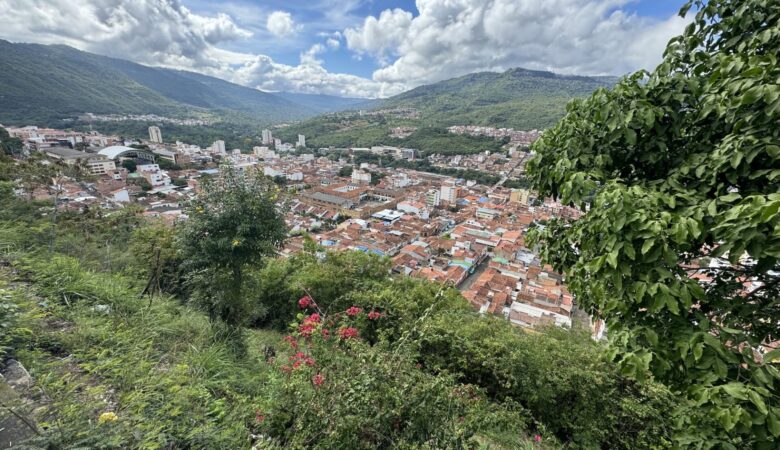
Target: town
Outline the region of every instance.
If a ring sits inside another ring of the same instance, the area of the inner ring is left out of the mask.
[[[6,130],[24,143],[24,152],[83,167],[90,174],[89,180],[64,179],[56,186],[39,186],[31,195],[42,200],[55,194],[62,208],[76,210],[87,208],[117,209],[132,204],[144,209],[142,215],[172,224],[183,217],[180,203],[196,193],[203,178],[218,175],[221,164],[229,163],[241,170],[260,170],[289,193],[284,203],[286,220],[291,236],[280,254],[287,257],[303,249],[306,235],[328,250],[357,250],[391,258],[393,272],[456,286],[479,312],[502,316],[517,326],[532,328],[545,325],[571,326],[575,319],[592,328],[594,338],[603,338],[604,328],[579,310],[561,275],[543,263],[525,241],[526,230],[554,217],[577,218],[578,210],[536,196],[531,190],[504,188],[505,181],[523,178],[524,164],[531,156],[528,147],[539,135],[539,131],[526,132],[468,126],[450,128],[452,133],[472,133],[511,138],[504,153],[444,156],[435,154],[426,158],[434,169],[477,170],[499,179],[491,184],[386,164],[392,161],[413,162],[419,159],[416,149],[376,146],[369,148],[306,148],[306,136],[300,135],[294,144],[274,137],[272,130],[262,130],[262,144],[249,152],[227,148],[220,139],[206,149],[183,142],[165,143],[160,126],[149,126],[149,139],[123,140],[116,136],[25,126]]]

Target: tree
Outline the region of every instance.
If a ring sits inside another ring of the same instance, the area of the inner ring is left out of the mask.
[[[132,173],[136,171],[137,169],[137,163],[135,160],[131,159],[126,159],[121,162],[121,166],[128,170],[128,172]]]
[[[353,169],[353,166],[349,165],[344,165],[346,166],[341,167],[338,174],[341,177],[350,177],[352,173]]]
[[[570,102],[566,116],[533,146],[538,155],[527,166],[535,187],[541,195],[557,197],[584,210],[586,199],[592,196],[591,208],[577,221],[554,220],[535,232],[534,240],[542,245],[544,259],[564,273],[582,308],[607,322],[614,354],[625,372],[641,379],[648,374],[667,384],[683,399],[678,410],[677,445],[699,448],[777,448],[780,438],[780,370],[777,350],[761,356],[762,347],[780,339],[780,191],[778,184],[780,161],[780,64],[780,4],[763,0],[699,0],[687,3],[681,13],[696,5],[697,14],[683,35],[670,40],[662,64],[651,73],[641,71],[622,80],[611,91],[600,89],[587,99]]]
[[[287,236],[285,222],[276,202],[278,189],[259,172],[241,172],[229,165],[222,165],[219,177],[209,180],[203,184],[203,192],[186,204],[184,209],[189,218],[178,229],[177,242],[193,293],[193,298],[208,314],[213,324],[220,326],[232,337],[240,336],[242,326],[248,319],[248,302],[244,290],[246,270],[261,266],[264,257],[275,255]]]
[[[15,137],[11,137],[5,128],[0,127],[0,153],[2,153],[11,156],[16,156],[22,154],[24,145],[21,139]]]

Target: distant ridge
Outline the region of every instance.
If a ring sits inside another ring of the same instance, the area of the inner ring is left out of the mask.
[[[420,110],[423,123],[439,125],[473,124],[477,125],[514,127],[519,129],[544,128],[552,125],[563,116],[566,103],[573,98],[587,96],[600,87],[610,87],[619,79],[615,77],[592,77],[573,75],[560,75],[551,72],[515,68],[502,72],[479,72],[415,88],[380,102],[379,108],[409,107]]]
[[[251,120],[261,125],[305,118],[322,112],[339,110],[347,105],[364,101],[363,99],[347,99],[331,96],[310,96],[306,94],[273,94],[246,87],[216,78],[191,72],[147,66],[120,59],[112,58],[81,51],[64,45],[45,45],[17,43],[0,40],[0,122],[10,124],[37,123],[55,124],[59,121],[87,112],[102,114],[153,114],[178,117],[239,114],[245,120]]]

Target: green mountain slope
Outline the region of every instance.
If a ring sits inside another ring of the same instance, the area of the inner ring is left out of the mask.
[[[558,75],[553,73],[515,68],[502,73],[488,72],[475,73],[429,85],[421,86],[388,99],[381,104],[381,108],[408,107],[420,110],[423,123],[445,126],[460,124],[513,127],[517,129],[546,128],[557,122],[563,115],[566,103],[573,98],[588,95],[598,88],[612,85],[617,80],[609,77],[592,78],[588,77]]]
[[[127,61],[87,53],[65,46],[47,46],[32,44],[16,44],[0,40],[0,121],[5,123],[50,122],[88,112],[103,114],[154,114],[179,117],[218,113],[237,113],[245,115],[257,122],[269,123],[312,116],[318,111],[271,94],[195,73],[145,66]]]
[[[362,147],[384,144],[414,147],[426,152],[449,153],[469,153],[486,149],[480,139],[449,135],[444,128],[453,125],[478,125],[498,127],[510,127],[521,130],[542,129],[552,126],[564,115],[566,104],[573,98],[587,96],[598,88],[611,86],[617,79],[613,77],[562,76],[549,72],[532,71],[518,68],[501,73],[487,72],[476,73],[416,88],[388,99],[369,101],[356,105],[353,109],[374,110],[375,114],[361,114],[349,111],[327,114],[308,119],[281,130],[277,134],[284,139],[293,139],[298,134],[305,134],[310,145],[317,147]],[[401,139],[389,138],[390,128],[398,126],[419,127],[409,137]],[[398,108],[408,108],[417,112],[417,116],[392,111]]]
[[[276,92],[274,95],[307,107],[320,113],[341,111],[353,109],[364,109],[373,105],[378,101],[362,98],[341,97],[321,94],[308,94],[284,92]]]

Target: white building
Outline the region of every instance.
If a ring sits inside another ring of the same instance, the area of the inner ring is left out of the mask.
[[[265,129],[263,130],[262,131],[262,144],[266,145],[270,145],[274,142],[271,130]]]
[[[154,187],[165,186],[171,184],[171,179],[164,171],[160,170],[159,165],[154,164],[137,165],[137,172],[143,176]]]
[[[161,132],[160,128],[156,126],[150,126],[148,129],[150,141],[156,143],[163,143]]]
[[[222,140],[216,140],[212,145],[210,149],[212,153],[220,155],[226,155],[225,142]]]
[[[351,177],[352,182],[360,184],[366,184],[370,183],[371,179],[371,174],[362,170],[353,170]]]
[[[440,190],[434,189],[426,192],[426,203],[428,206],[437,207],[441,205],[441,194]]]
[[[296,144],[296,147],[306,147],[305,135],[301,134],[298,135],[298,140]]]
[[[456,186],[450,185],[442,185],[440,191],[441,200],[450,204],[455,204],[459,196],[460,192],[460,188]]]
[[[93,158],[88,160],[86,164],[90,174],[95,175],[100,175],[109,174],[113,173],[116,169],[116,165],[114,160],[105,158]]]

